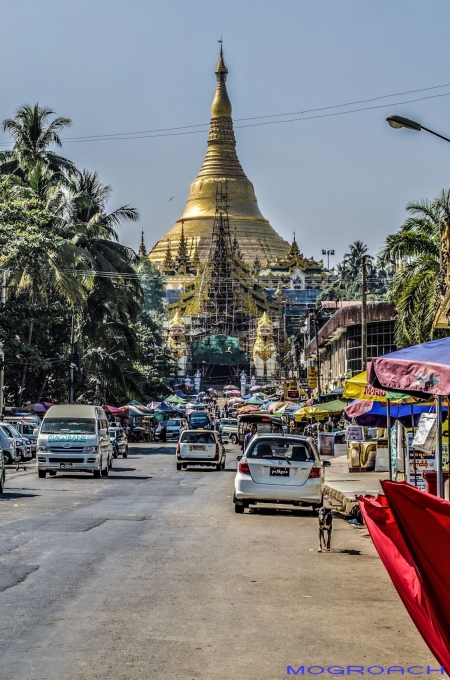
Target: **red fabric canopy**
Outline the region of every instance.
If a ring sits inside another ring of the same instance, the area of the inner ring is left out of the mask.
[[[450,673],[450,503],[427,493],[418,490],[406,483],[381,482],[385,496],[359,498],[359,506],[375,546],[409,614],[426,643],[446,672]]]

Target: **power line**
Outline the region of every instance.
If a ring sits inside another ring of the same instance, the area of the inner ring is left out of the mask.
[[[324,107],[307,109],[299,111],[242,118],[235,119],[235,122],[273,118],[281,118],[293,115],[299,115],[303,117],[284,120],[268,120],[258,123],[251,123],[247,125],[235,125],[236,129],[272,124],[280,124],[290,122],[350,114],[379,108],[383,108],[448,96],[450,92],[422,97],[399,102],[366,107],[342,112],[337,112],[316,116],[304,116],[305,113],[312,113],[377,101],[403,95],[450,87],[450,83],[436,86],[396,93],[334,105]],[[141,139],[155,137],[175,136],[204,133],[206,129],[195,130],[191,128],[206,128],[210,125],[207,123],[149,130],[130,132],[105,134],[63,138],[64,143],[79,143],[100,141]],[[0,146],[10,146],[10,143],[0,143]]]

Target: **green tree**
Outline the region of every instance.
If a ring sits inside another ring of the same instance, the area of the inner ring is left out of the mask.
[[[73,162],[50,150],[51,146],[62,146],[60,132],[71,125],[72,121],[68,118],[60,117],[51,120],[51,117],[55,112],[36,103],[33,107],[28,105],[22,106],[18,109],[14,118],[3,120],[3,130],[10,133],[14,141],[13,149],[0,152],[0,175],[15,175],[24,180],[28,173],[39,163],[45,166],[58,175],[60,179],[64,179],[76,170]]]
[[[389,297],[397,306],[396,331],[396,344],[400,347],[412,345],[431,340],[435,335],[433,328],[434,306],[440,268],[440,233],[443,223],[450,221],[450,190],[443,190],[432,201],[424,200],[408,204],[406,208],[409,215],[398,232],[387,237],[385,245],[380,254],[380,262],[386,266],[395,266],[396,270],[389,288]]]

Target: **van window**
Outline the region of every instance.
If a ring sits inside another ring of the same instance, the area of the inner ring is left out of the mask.
[[[62,418],[45,418],[42,425],[41,433],[46,434],[58,434],[62,433],[67,434],[96,434],[95,424],[97,422],[93,419],[87,418],[78,418],[74,419]]]

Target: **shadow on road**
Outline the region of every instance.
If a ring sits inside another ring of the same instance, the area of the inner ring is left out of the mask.
[[[349,549],[345,549],[335,550],[331,549],[331,552],[334,553],[338,553],[343,554],[352,555],[356,556],[361,555],[361,551],[357,550]]]
[[[38,496],[40,494],[23,493],[19,493],[9,492],[5,491],[0,497],[0,502],[4,501],[8,501],[18,499],[34,497]]]
[[[266,516],[282,515],[304,517],[309,517],[312,519],[316,519],[316,514],[312,512],[311,508],[277,508],[269,507],[271,508],[263,507],[250,507],[247,514]]]

